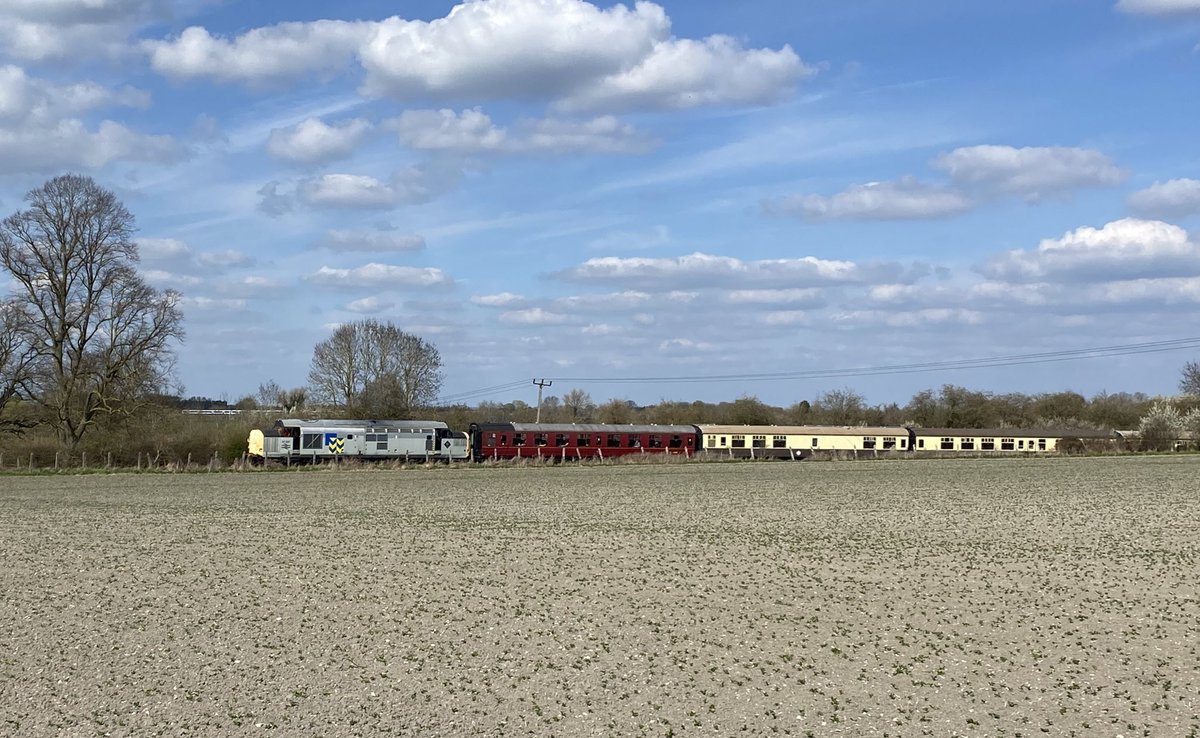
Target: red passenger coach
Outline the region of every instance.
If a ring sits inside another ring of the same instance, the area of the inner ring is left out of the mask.
[[[695,425],[632,425],[521,423],[485,423],[470,425],[470,440],[475,460],[528,458],[557,460],[602,459],[635,454],[660,453],[692,456],[696,453],[699,434]]]

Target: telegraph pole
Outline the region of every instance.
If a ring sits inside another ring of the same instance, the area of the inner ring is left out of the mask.
[[[542,407],[542,398],[543,388],[547,386],[551,386],[553,382],[551,380],[541,379],[534,379],[533,384],[538,386],[537,414],[535,422],[540,423],[540,415]]]

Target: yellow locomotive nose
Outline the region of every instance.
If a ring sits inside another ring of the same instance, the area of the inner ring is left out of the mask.
[[[254,429],[250,431],[248,439],[248,454],[251,456],[264,457],[264,435],[262,431],[258,429]]]

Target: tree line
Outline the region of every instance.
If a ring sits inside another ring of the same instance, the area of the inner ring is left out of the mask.
[[[180,408],[207,404],[206,398],[181,399],[173,377],[174,345],[184,337],[179,293],[150,287],[139,274],[134,218],[114,194],[87,177],[64,174],[26,193],[26,207],[0,222],[0,264],[13,286],[11,294],[0,296],[0,460],[5,449],[4,438],[29,431],[69,454],[140,454],[236,458],[245,447],[246,420],[182,419]],[[907,403],[870,404],[852,388],[835,389],[787,406],[772,406],[749,394],[727,402],[665,400],[645,406],[621,398],[597,402],[581,387],[543,400],[540,408],[519,401],[443,406],[435,405],[444,378],[442,357],[435,345],[390,323],[370,319],[342,325],[313,348],[306,385],[286,389],[270,378],[232,406],[241,409],[269,408],[269,412],[293,417],[398,418],[417,416],[444,421],[456,429],[487,421],[582,423],[893,426],[976,428],[1035,427],[1142,430],[1147,437],[1178,438],[1189,433],[1200,439],[1200,362],[1186,362],[1181,373],[1181,396],[1166,400],[1137,393],[1101,393],[1089,398],[1075,392],[992,394],[949,384],[916,393]]]

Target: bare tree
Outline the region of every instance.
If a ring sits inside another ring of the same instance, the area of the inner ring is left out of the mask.
[[[562,405],[571,422],[589,422],[596,410],[596,406],[589,394],[584,390],[576,388],[564,394],[562,398]]]
[[[272,379],[260,384],[255,395],[260,406],[266,408],[282,407],[284,404],[283,400],[284,390],[276,381]]]
[[[22,311],[20,305],[15,300],[0,304],[0,432],[20,431],[26,424],[14,418],[13,409],[9,406],[19,399],[19,393],[28,381],[30,367],[34,355],[33,348],[27,341],[27,332],[22,329],[27,317]]]
[[[25,195],[29,208],[11,215],[0,224],[0,263],[12,275],[25,317],[20,328],[33,351],[26,388],[31,399],[43,405],[63,445],[74,449],[90,428],[102,415],[131,412],[169,383],[174,356],[169,344],[183,337],[178,293],[150,288],[137,273],[138,248],[132,239],[135,219],[114,194],[83,175],[66,175],[54,178]]]
[[[825,422],[835,425],[849,425],[860,422],[865,408],[865,401],[862,395],[849,388],[828,391],[820,395],[812,406],[812,410]]]
[[[440,355],[435,346],[388,323],[366,320],[340,326],[330,338],[316,344],[310,369],[309,381],[315,395],[322,401],[344,408],[348,412],[373,417],[402,416],[414,408],[433,403],[440,389],[442,380]]]
[[[1184,366],[1181,372],[1180,390],[1185,394],[1200,396],[1200,361],[1189,361]]]

